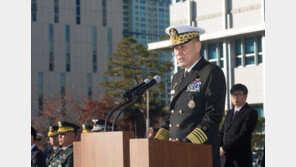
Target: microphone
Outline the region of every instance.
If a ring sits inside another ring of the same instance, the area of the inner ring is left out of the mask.
[[[150,79],[145,79],[144,82],[143,82],[140,84],[125,92],[122,96],[124,98],[131,98],[133,93],[138,89],[147,84],[150,82]]]
[[[138,89],[134,92],[131,94],[136,95],[140,95],[144,93],[145,91],[146,90],[153,86],[154,85],[158,83],[160,83],[161,80],[159,76],[154,76],[154,79],[153,79],[148,83],[144,85]]]

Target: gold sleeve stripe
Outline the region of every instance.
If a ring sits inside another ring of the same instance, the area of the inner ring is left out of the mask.
[[[191,142],[192,143],[197,144],[201,144],[201,143],[198,138],[193,135],[195,134],[190,133],[186,138],[190,140]]]
[[[159,129],[159,130],[154,138],[162,140],[168,140],[169,138],[169,134],[168,130],[167,130],[163,128]]]
[[[198,132],[194,131],[192,133],[199,139],[200,143],[204,143],[205,140],[204,139]]]
[[[192,143],[196,144],[200,144],[204,143],[208,139],[204,132],[199,128],[195,128],[186,138],[190,140]]]
[[[201,144],[202,142],[203,144],[203,141],[201,137],[195,132],[194,131],[192,132],[193,136],[199,141],[197,143]]]
[[[196,128],[196,131],[197,129],[200,133],[200,134],[204,136],[206,142],[207,138],[208,139],[206,134],[199,128]]]
[[[199,131],[195,130],[191,133],[195,133],[197,137],[201,140],[201,143],[204,143],[205,139],[200,133]]]

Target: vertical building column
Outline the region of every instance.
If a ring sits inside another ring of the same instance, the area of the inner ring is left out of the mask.
[[[221,28],[226,29],[228,28],[227,19],[227,0],[223,0],[222,3],[222,25],[223,27]]]
[[[265,0],[261,0],[261,19],[262,23],[265,23]]]
[[[188,25],[192,25],[192,10],[191,1],[187,1],[188,12],[187,13]]]
[[[263,77],[264,75],[263,80],[263,94],[266,95],[266,85],[265,87],[266,83],[265,85],[266,81],[264,80],[266,80],[265,73],[266,75],[265,68],[266,70],[265,65],[265,60],[266,56],[265,52],[266,54],[265,49],[265,35],[262,35],[262,56],[263,72]],[[263,117],[265,117],[265,112],[264,114],[265,110],[265,108],[266,100],[265,102],[266,99],[264,95],[263,98],[264,96],[263,103]]]
[[[227,56],[224,56],[228,58],[227,63],[228,63],[227,65],[227,69],[228,73],[227,78],[227,94],[226,92],[228,99],[227,103],[228,105],[228,109],[232,109],[232,105],[231,101],[230,92],[231,88],[234,84],[234,75],[235,59],[234,52],[231,46],[235,46],[235,44],[234,44],[229,40],[228,40],[226,45],[227,49]]]
[[[222,45],[223,49],[224,61],[223,60],[224,65],[224,69],[226,82],[226,91],[225,106],[225,110],[229,110],[230,108],[229,103],[232,103],[230,102],[229,89],[228,91],[230,83],[229,78],[229,73],[230,71],[229,66],[230,62],[229,64],[230,55],[228,49],[228,45],[229,41],[228,40],[224,40]]]

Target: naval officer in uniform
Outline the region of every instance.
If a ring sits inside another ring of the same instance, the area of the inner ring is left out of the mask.
[[[212,145],[213,159],[213,167],[220,167],[219,140],[219,127],[224,111],[226,88],[225,77],[223,72],[219,66],[211,64],[200,55],[202,45],[199,39],[200,34],[206,33],[204,29],[198,27],[186,25],[169,26],[165,31],[170,35],[171,45],[173,47],[176,60],[179,66],[183,68],[176,73],[173,77],[172,80],[170,112],[167,116],[163,124],[155,136],[155,139],[188,142],[196,144],[207,144]]]

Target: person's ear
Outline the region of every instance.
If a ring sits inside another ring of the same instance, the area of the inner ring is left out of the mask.
[[[196,51],[198,54],[201,50],[201,42],[196,39],[194,39],[195,49],[196,47]]]

